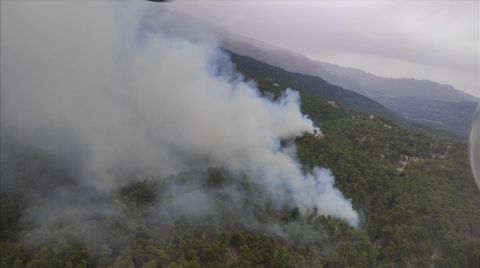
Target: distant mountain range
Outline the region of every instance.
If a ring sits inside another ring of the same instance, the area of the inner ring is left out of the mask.
[[[181,35],[195,42],[215,42],[224,49],[240,55],[247,56],[270,65],[278,67],[290,72],[319,77],[329,83],[355,92],[375,100],[390,110],[407,119],[438,130],[444,130],[462,137],[466,137],[469,131],[474,110],[479,98],[468,94],[449,85],[440,84],[432,81],[406,78],[386,78],[371,74],[361,70],[339,66],[334,64],[312,60],[303,55],[280,48],[257,40],[232,33],[222,28],[198,19],[174,12],[164,12],[155,17],[159,26],[171,33]]]

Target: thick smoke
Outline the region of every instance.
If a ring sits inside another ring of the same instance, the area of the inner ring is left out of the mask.
[[[79,188],[102,193],[106,193],[124,184],[128,174],[138,171],[158,178],[162,178],[190,170],[205,170],[209,167],[220,167],[239,180],[250,179],[261,188],[261,192],[278,207],[299,207],[301,211],[316,209],[320,213],[344,219],[354,226],[358,224],[358,216],[339,190],[334,187],[334,179],[328,170],[316,168],[310,173],[305,173],[295,158],[293,146],[284,147],[282,142],[314,130],[312,122],[300,112],[298,92],[289,89],[277,100],[273,101],[261,96],[253,83],[245,83],[233,70],[225,55],[211,44],[189,42],[177,36],[150,30],[147,17],[152,15],[144,10],[157,7],[146,2],[123,6],[97,1],[37,1],[3,1],[1,15],[1,108],[2,136],[12,135],[23,142],[32,144],[70,166]],[[80,209],[85,200],[66,200],[60,191],[44,204],[44,210],[57,215],[77,213],[77,217],[94,206],[91,202]],[[180,195],[175,198],[183,207],[194,206],[198,198]],[[208,204],[208,196],[198,193],[204,204]],[[46,219],[39,225],[50,225]],[[68,209],[62,209],[62,204],[68,204]],[[38,219],[35,215],[34,209],[30,217]]]

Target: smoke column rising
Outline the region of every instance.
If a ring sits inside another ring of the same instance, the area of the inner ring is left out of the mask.
[[[119,172],[127,170],[139,170],[162,177],[189,170],[220,166],[238,178],[247,177],[255,181],[278,206],[297,206],[303,211],[315,208],[321,213],[344,219],[354,226],[358,225],[358,216],[339,190],[334,187],[334,179],[328,170],[316,167],[312,173],[304,173],[289,148],[282,148],[279,142],[314,130],[313,123],[300,112],[298,93],[288,89],[279,100],[274,101],[261,97],[253,84],[242,82],[238,75],[229,71],[232,66],[218,66],[229,62],[219,50],[210,44],[197,44],[159,32],[153,33],[148,30],[146,10],[157,7],[153,3],[115,4],[98,1],[81,2],[41,1],[2,1],[1,48],[2,129],[65,159],[75,159],[80,183],[101,191],[113,190],[123,183]]]

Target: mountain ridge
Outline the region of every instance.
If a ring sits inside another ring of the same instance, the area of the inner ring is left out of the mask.
[[[279,67],[290,72],[320,77],[329,83],[353,91],[377,101],[390,110],[395,110],[401,117],[407,117],[415,122],[440,131],[447,131],[463,138],[467,137],[471,122],[471,117],[474,111],[471,107],[478,103],[479,98],[457,89],[450,85],[442,84],[425,79],[421,80],[413,78],[386,78],[358,69],[311,59],[304,55],[248,37],[233,33],[217,25],[212,24],[201,19],[174,11],[166,10],[161,15],[156,17],[158,21],[157,26],[173,34],[177,34],[194,42],[206,42],[243,56],[248,56],[273,66]],[[464,123],[459,127],[448,120],[440,119],[439,123],[432,124],[428,122],[438,120],[436,115],[445,110],[449,110],[456,121]],[[415,109],[419,112],[418,117],[412,118],[410,112],[411,106],[403,106],[402,98],[412,97],[417,99]],[[423,113],[422,107],[426,102],[442,103],[442,107],[435,104],[436,110]],[[458,109],[460,101],[468,101],[464,107]],[[469,108],[468,113],[463,112],[464,108]]]
[[[399,116],[379,103],[354,91],[343,88],[329,83],[325,80],[319,77],[297,73],[289,72],[279,67],[273,66],[248,56],[243,56],[227,50],[225,51],[241,73],[256,81],[266,81],[275,84],[278,82],[282,88],[279,89],[291,88],[310,95],[317,96],[329,101],[333,101],[337,104],[341,105],[348,109],[353,109],[360,112],[369,113],[377,116],[381,116],[387,119],[399,122],[404,121]]]

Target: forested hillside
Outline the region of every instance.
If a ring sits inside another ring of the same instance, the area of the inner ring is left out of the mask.
[[[375,101],[357,93],[328,83],[324,80],[318,77],[295,73],[288,72],[283,69],[269,65],[247,56],[242,56],[231,52],[227,52],[233,62],[241,72],[247,76],[263,82],[276,82],[271,84],[273,89],[277,88],[279,84],[298,90],[310,95],[317,96],[336,102],[346,107],[352,108],[364,112],[376,114],[389,119],[401,122],[402,118]]]
[[[294,88],[310,96],[318,96],[322,98],[339,104],[348,109],[352,109],[361,112],[377,115],[394,122],[400,126],[416,131],[424,132],[442,137],[457,135],[464,138],[467,132],[465,124],[469,127],[471,116],[474,107],[470,107],[466,110],[462,112],[464,119],[460,120],[455,116],[463,109],[458,107],[454,111],[450,109],[439,109],[443,112],[438,112],[439,106],[432,110],[429,118],[436,117],[442,117],[442,121],[448,121],[452,126],[456,125],[462,134],[453,131],[447,132],[440,127],[433,121],[426,118],[419,120],[421,116],[417,113],[423,114],[425,111],[420,112],[418,107],[419,101],[417,101],[405,112],[392,104],[395,109],[391,110],[387,108],[380,103],[370,98],[347,89],[328,83],[319,77],[289,72],[283,69],[265,63],[251,57],[239,55],[230,51],[226,51],[237,68],[247,77],[265,83],[270,83],[273,91],[278,91],[280,83],[286,87]],[[434,101],[424,102],[423,110],[427,110]],[[407,106],[409,101],[406,100],[402,105]]]
[[[16,137],[2,135],[2,158],[1,223],[0,267],[285,267],[480,267],[480,193],[476,187],[468,166],[466,142],[457,140],[439,138],[401,128],[388,119],[346,108],[343,94],[352,95],[356,93],[340,93],[333,88],[321,95],[308,90],[307,86],[273,73],[256,78],[253,73],[241,68],[245,76],[256,81],[263,94],[273,98],[289,87],[300,90],[302,110],[321,128],[322,134],[307,134],[297,139],[297,155],[306,171],[318,165],[330,169],[336,178],[335,184],[352,202],[362,219],[360,226],[355,228],[340,220],[320,215],[314,210],[302,215],[296,207],[277,211],[258,202],[259,190],[250,180],[234,187],[245,195],[241,199],[222,190],[231,187],[233,182],[221,167],[213,167],[207,171],[192,171],[165,178],[146,177],[128,174],[128,182],[108,196],[98,196],[93,193],[85,194],[85,198],[99,198],[101,204],[113,204],[117,213],[73,212],[83,214],[97,229],[84,228],[81,233],[62,228],[72,223],[60,223],[48,231],[57,233],[56,239],[44,242],[45,229],[30,223],[29,218],[37,205],[30,201],[47,196],[54,190],[70,187],[71,166],[60,166],[61,161],[37,148],[24,145]],[[204,211],[201,207],[191,208],[198,214],[193,217],[176,213],[175,207],[157,208],[177,200],[172,192],[164,190],[174,188],[177,192],[196,193],[200,189],[212,198],[214,211]],[[365,108],[387,114],[383,107],[360,98],[351,100]],[[309,78],[309,83],[322,83],[320,79]]]

